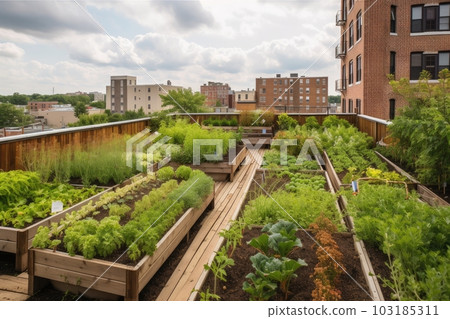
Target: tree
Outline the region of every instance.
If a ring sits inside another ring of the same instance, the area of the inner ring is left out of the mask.
[[[181,89],[179,90],[170,90],[167,95],[160,95],[162,102],[162,107],[173,106],[169,111],[177,111],[181,113],[193,113],[204,112],[203,106],[207,97],[198,92],[193,93],[191,89]]]
[[[29,100],[27,96],[22,94],[20,94],[17,92],[15,92],[12,97],[11,97],[9,101],[11,104],[18,105],[27,105]]]
[[[447,68],[439,72],[439,84],[429,84],[430,72],[422,71],[418,84],[411,84],[409,79],[404,78],[398,81],[391,79],[390,83],[395,93],[399,94],[409,103],[400,112],[389,127],[389,131],[395,142],[390,151],[392,155],[416,171],[420,180],[424,183],[436,185],[445,192],[446,185],[450,182],[450,114],[449,110],[450,102],[450,72]]]
[[[331,95],[329,96],[328,97],[328,102],[331,103],[341,103],[341,96],[339,95]]]
[[[106,107],[106,103],[103,101],[94,101],[96,102],[92,102],[91,101],[90,106],[102,109],[105,109]]]
[[[2,103],[0,106],[0,128],[11,126],[23,126],[32,123],[31,117],[24,114],[23,110],[16,108],[13,104],[7,103]]]
[[[81,102],[77,102],[74,107],[74,112],[76,117],[79,118],[82,114],[86,114],[88,113],[87,110],[85,103]]]

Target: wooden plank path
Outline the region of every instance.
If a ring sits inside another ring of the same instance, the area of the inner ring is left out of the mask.
[[[262,157],[264,150],[251,151],[247,157],[250,164],[242,166],[236,176],[233,182],[224,182],[216,183],[216,192],[215,207],[205,219],[202,226],[169,280],[156,300],[161,301],[187,301],[196,285],[204,270],[204,265],[208,263],[213,252],[218,249],[218,245],[220,241],[219,233],[226,227],[231,220],[235,219],[244,200],[247,192],[253,179],[256,169],[260,167]]]
[[[23,301],[29,299],[28,290],[28,274],[25,272],[18,276],[0,275],[0,301]]]

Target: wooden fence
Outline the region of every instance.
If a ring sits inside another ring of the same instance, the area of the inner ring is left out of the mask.
[[[142,118],[142,119],[80,127],[36,133],[0,138],[0,171],[6,171],[23,168],[23,156],[29,151],[38,148],[50,149],[53,153],[68,146],[81,145],[86,146],[94,143],[98,143],[122,135],[133,135],[145,129],[149,123],[149,118]]]

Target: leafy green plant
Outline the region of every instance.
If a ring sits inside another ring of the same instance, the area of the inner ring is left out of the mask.
[[[175,176],[179,179],[188,180],[191,174],[192,174],[192,170],[191,168],[184,165],[180,165],[175,172]]]
[[[209,288],[204,292],[199,292],[200,294],[200,301],[207,301],[216,300],[216,301],[220,300],[220,296],[219,296],[216,294],[210,292]]]
[[[288,130],[295,127],[295,126],[299,125],[298,122],[285,113],[281,113],[283,114],[278,115],[278,118],[277,123],[280,130]]]
[[[230,257],[231,258],[238,244],[241,244],[241,241],[243,237],[243,230],[245,226],[245,224],[241,217],[240,219],[237,220],[233,222],[232,226],[227,230],[223,230],[218,234],[222,237],[226,239],[225,245],[225,249],[227,250],[229,258]]]
[[[265,277],[258,276],[253,273],[249,273],[245,278],[250,280],[250,284],[248,281],[244,281],[243,286],[243,290],[249,294],[251,301],[266,301],[276,294],[277,284],[273,282],[269,279]]]
[[[157,178],[161,180],[162,181],[167,181],[171,179],[175,176],[175,172],[173,168],[174,167],[167,166],[158,170],[156,173]]]
[[[206,264],[204,265],[204,269],[212,272],[214,276],[214,286],[213,293],[216,294],[217,288],[217,280],[221,281],[226,282],[226,278],[227,274],[226,272],[226,268],[234,265],[234,260],[228,256],[226,248],[222,247],[217,253],[214,259],[210,265]]]
[[[305,126],[309,129],[319,129],[320,127],[320,125],[317,120],[316,117],[312,116],[310,116],[306,118]]]

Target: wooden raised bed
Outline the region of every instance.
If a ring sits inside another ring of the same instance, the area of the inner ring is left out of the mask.
[[[107,189],[81,202],[54,215],[48,217],[25,228],[20,229],[0,226],[0,251],[15,254],[16,256],[15,267],[16,271],[25,271],[28,265],[28,250],[31,246],[33,240],[40,226],[49,226],[53,223],[58,222],[66,216],[67,214],[79,209],[91,201],[94,203],[105,193],[115,188],[116,186]]]
[[[375,273],[373,269],[372,264],[364,245],[363,241],[357,239],[353,233],[352,237],[355,249],[358,254],[362,269],[371,297],[375,301],[384,301],[384,299],[377,277],[373,275]],[[189,298],[190,301],[198,300],[199,292],[203,287],[207,279],[209,272],[208,270],[204,270]],[[301,173],[320,174],[325,176],[330,192],[335,193],[332,183],[327,171],[319,170],[314,171],[300,171]],[[210,266],[215,257],[217,252],[224,243],[225,239],[221,237],[213,253],[209,259],[208,264]],[[267,170],[265,169],[257,169],[255,176],[256,179],[259,173],[261,177]],[[343,211],[341,208],[341,201],[340,197],[336,204],[338,211]],[[225,229],[229,229],[232,226],[230,222]],[[245,200],[238,211],[239,213],[242,209],[242,207],[245,203]],[[350,231],[354,228],[346,226]],[[239,216],[236,214],[233,220]],[[342,276],[346,276],[345,272]],[[345,257],[345,252],[343,252],[343,253]]]
[[[186,165],[193,169],[197,169],[202,171],[213,178],[216,181],[225,181],[229,180],[231,183],[233,180],[236,172],[239,167],[245,159],[249,150],[244,146],[230,163],[228,161],[218,162],[204,162],[199,165],[192,165],[194,164]],[[182,164],[171,162],[167,165],[169,165],[176,168]]]
[[[327,151],[323,151],[323,159],[325,163],[325,167],[327,172],[328,172],[332,184],[335,190],[338,191],[342,188],[350,188],[352,184],[343,184],[340,179],[335,170],[326,152]]]
[[[252,145],[256,145],[260,140],[263,140],[262,143],[263,146],[270,146],[273,136],[273,131],[272,127],[250,126],[238,127],[240,126],[202,126],[203,128],[208,129],[221,129],[225,131],[238,131],[240,127],[243,129],[242,138],[249,141]]]
[[[75,286],[81,292],[90,287],[93,292],[97,291],[118,296],[122,296],[127,300],[138,300],[139,293],[172,253],[197,220],[209,206],[214,206],[214,190],[205,200],[199,208],[189,208],[171,228],[158,243],[153,256],[144,256],[136,266],[132,266],[96,259],[88,260],[79,255],[71,257],[66,253],[45,249],[30,248],[29,267],[28,293],[32,295],[49,281]]]
[[[405,177],[414,184],[415,188],[417,192],[420,196],[422,200],[426,202],[432,206],[449,206],[450,204],[436,194],[428,188],[422,184],[409,174],[401,168],[385,157],[381,154],[375,150],[376,155],[384,162],[385,162],[390,169]]]

